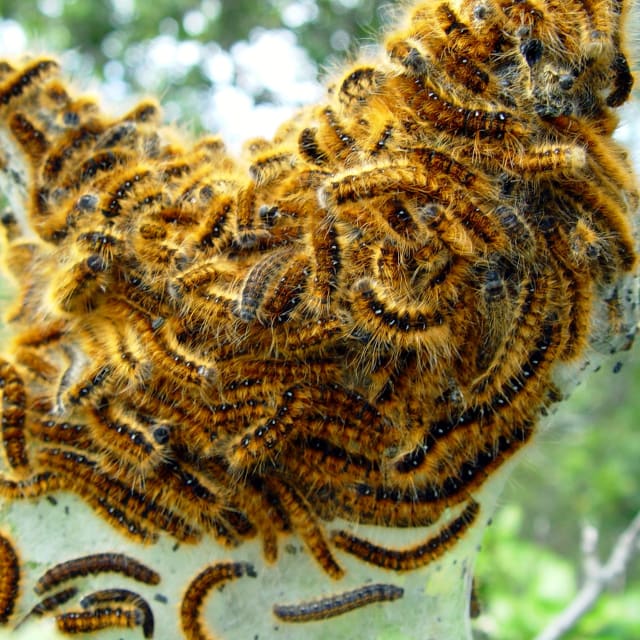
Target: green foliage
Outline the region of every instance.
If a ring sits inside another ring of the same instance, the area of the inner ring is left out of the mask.
[[[615,376],[610,363],[578,388],[569,402],[561,406],[552,427],[528,453],[511,480],[503,498],[503,503],[486,535],[476,570],[484,615],[477,621],[477,629],[501,640],[518,640],[535,637],[574,597],[581,583],[580,527],[587,522],[600,531],[598,551],[601,562],[606,562],[616,539],[640,509],[640,489],[638,424],[640,413],[640,350],[637,344],[626,367]],[[605,594],[569,635],[566,640],[636,640],[640,635],[640,554],[636,556],[619,588]]]
[[[15,20],[24,28],[30,41],[42,48],[52,48],[58,51],[74,48],[86,57],[98,77],[104,77],[105,64],[112,59],[126,60],[133,47],[162,35],[171,36],[180,42],[193,41],[203,44],[214,42],[227,51],[239,40],[248,40],[253,29],[281,29],[292,28],[312,59],[322,64],[336,54],[352,48],[353,43],[361,43],[379,32],[383,2],[379,0],[327,0],[296,2],[289,0],[270,0],[262,3],[251,0],[156,0],[149,2],[138,0],[98,0],[94,2],[75,0],[3,0],[1,18]],[[134,92],[142,90],[133,66],[126,69],[126,81]],[[182,88],[191,83],[183,81]]]
[[[42,52],[67,52],[63,59],[66,72],[82,82],[91,77],[99,79],[105,87],[103,94],[112,110],[132,96],[151,95],[162,96],[167,119],[184,125],[195,132],[227,130],[227,140],[233,144],[256,133],[243,136],[228,131],[229,125],[215,107],[215,93],[233,83],[255,104],[282,104],[292,109],[315,98],[313,91],[303,96],[299,87],[295,97],[284,98],[266,84],[262,84],[251,69],[245,69],[237,57],[239,42],[252,44],[264,34],[277,32],[290,37],[289,46],[295,58],[296,48],[304,68],[301,73],[310,85],[316,82],[321,69],[332,69],[332,59],[341,59],[380,32],[383,0],[271,0],[263,2],[252,0],[156,0],[150,3],[139,0],[99,0],[92,2],[77,0],[3,0],[0,18],[20,24],[32,48]]]

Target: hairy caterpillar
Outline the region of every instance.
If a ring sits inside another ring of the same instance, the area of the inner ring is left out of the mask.
[[[284,123],[272,140],[252,139],[241,159],[232,158],[216,135],[191,142],[161,128],[159,106],[148,100],[119,117],[105,114],[95,99],[76,95],[58,76],[58,64],[48,58],[0,64],[1,181],[18,197],[19,210],[3,217],[7,274],[17,280],[18,302],[7,316],[12,334],[0,360],[2,406],[0,496],[9,503],[70,491],[133,543],[156,542],[164,533],[183,544],[209,538],[234,560],[210,565],[189,584],[179,614],[186,638],[205,635],[202,607],[209,588],[256,571],[242,557],[244,542],[256,536],[266,563],[277,566],[297,535],[320,575],[340,581],[358,561],[367,570],[416,571],[450,552],[482,524],[484,489],[512,457],[535,437],[540,419],[562,396],[562,380],[598,355],[629,348],[637,327],[637,185],[625,151],[611,137],[633,81],[620,31],[627,16],[620,2],[513,2],[509,0],[413,1],[376,56],[358,58],[335,75],[324,98]],[[91,611],[58,613],[56,624],[70,632],[87,632],[108,625],[154,627],[149,608],[125,591],[89,599]],[[395,599],[401,591],[377,582],[324,600],[272,609],[284,621],[322,620],[372,602]],[[341,518],[355,525],[395,530],[433,526],[430,538],[395,548],[328,524]],[[95,566],[86,559],[52,568],[51,587]],[[136,577],[130,560],[108,553],[95,567]],[[9,571],[3,606],[10,614],[17,589]]]

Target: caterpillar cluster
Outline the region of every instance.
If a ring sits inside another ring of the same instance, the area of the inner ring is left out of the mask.
[[[611,137],[618,121],[613,110],[627,100],[633,81],[622,45],[623,1],[463,0],[458,4],[432,0],[411,3],[403,24],[388,34],[378,58],[357,60],[330,83],[325,102],[306,108],[281,127],[272,140],[251,139],[239,161],[230,156],[217,136],[183,144],[161,126],[159,106],[148,100],[120,118],[110,118],[91,100],[68,91],[52,59],[0,64],[0,122],[16,153],[0,149],[0,175],[13,191],[24,194],[24,206],[4,215],[6,271],[19,283],[20,296],[6,317],[15,334],[0,361],[3,469],[0,496],[6,500],[31,498],[61,490],[75,492],[125,536],[151,543],[162,532],[188,543],[209,535],[230,548],[259,535],[267,562],[276,561],[282,538],[297,533],[323,570],[336,579],[343,574],[335,549],[399,572],[426,564],[456,542],[478,515],[477,493],[488,478],[535,434],[540,415],[562,397],[562,371],[579,369],[592,354],[629,348],[635,332],[636,214],[639,194],[627,154]],[[335,518],[384,527],[416,527],[443,523],[440,533],[413,549],[390,550],[338,531],[330,538],[325,524]]]
[[[161,579],[159,573],[135,559],[119,553],[100,553],[71,559],[56,564],[39,577],[34,586],[37,595],[53,592],[38,602],[13,628],[18,629],[31,618],[54,615],[58,631],[68,634],[82,634],[112,627],[132,628],[140,626],[145,638],[154,638],[155,619],[151,606],[140,594],[125,588],[109,588],[91,592],[80,599],[81,609],[59,610],[78,595],[79,590],[75,585],[60,589],[61,585],[85,576],[113,572],[147,585],[158,585]],[[317,601],[273,606],[274,617],[286,622],[305,622],[330,618],[376,603],[397,600],[403,596],[405,590],[392,584],[370,584],[350,591],[338,593]],[[208,637],[202,613],[205,601],[214,587],[220,588],[229,581],[243,577],[257,578],[257,574],[252,564],[245,562],[221,562],[207,566],[192,578],[183,595],[179,613],[181,628],[187,640],[194,640]],[[10,620],[20,587],[20,564],[11,539],[0,534],[0,589],[1,623],[5,624]]]
[[[80,601],[81,609],[56,613],[64,605],[76,597],[79,588],[72,586],[55,591],[41,600],[13,627],[17,629],[33,617],[41,617],[55,613],[55,621],[59,631],[70,634],[84,633],[112,627],[141,627],[145,638],[152,638],[154,634],[154,616],[151,608],[145,599],[137,593],[121,588],[104,589],[87,594]],[[107,572],[116,572],[142,583],[156,585],[160,580],[159,574],[134,559],[118,553],[102,553],[67,560],[53,566],[41,576],[34,586],[34,591],[40,595],[58,588],[62,584],[79,577]],[[11,588],[13,605],[17,596],[19,577],[19,564],[15,573],[3,571],[0,575],[0,590],[4,595]],[[4,547],[12,548],[10,541],[0,535],[0,541]],[[7,616],[2,623],[9,621]]]

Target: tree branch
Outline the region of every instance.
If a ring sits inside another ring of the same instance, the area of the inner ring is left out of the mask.
[[[556,640],[560,638],[568,631],[592,608],[603,591],[610,586],[618,578],[623,575],[637,548],[640,540],[640,511],[618,538],[607,562],[603,566],[598,559],[596,552],[598,533],[595,527],[587,526],[583,528],[582,536],[583,564],[585,575],[585,580],[583,585],[569,605],[537,636],[535,640]]]

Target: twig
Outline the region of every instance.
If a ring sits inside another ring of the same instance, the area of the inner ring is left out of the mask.
[[[560,638],[569,630],[593,607],[601,593],[607,588],[619,577],[623,575],[640,542],[640,511],[618,538],[606,564],[602,565],[597,558],[596,549],[598,534],[594,527],[584,527],[582,538],[582,546],[584,557],[583,563],[585,574],[585,580],[583,585],[569,605],[537,636],[535,640],[556,640]]]

